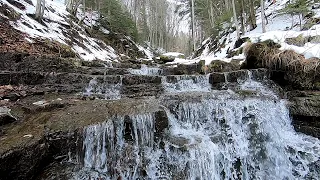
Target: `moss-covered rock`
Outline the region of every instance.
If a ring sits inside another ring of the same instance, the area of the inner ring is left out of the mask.
[[[320,36],[308,36],[304,37],[301,33],[299,36],[292,38],[287,38],[286,37],[285,42],[290,45],[294,45],[299,47],[303,47],[306,43],[310,42],[311,43],[316,43],[314,44],[320,43]]]
[[[229,63],[224,61],[216,60],[212,61],[208,66],[207,73],[216,72],[228,72],[233,71],[240,70],[240,61],[234,60],[233,60]]]
[[[173,62],[175,59],[175,58],[176,57],[172,56],[161,55],[159,61],[161,63]]]
[[[308,92],[303,91],[303,92],[296,93],[298,92],[291,93],[289,94],[294,96],[289,98],[289,102],[290,100],[289,107],[290,113],[292,117],[293,121],[293,125],[297,131],[320,138],[320,93],[318,92],[312,92],[308,91]]]

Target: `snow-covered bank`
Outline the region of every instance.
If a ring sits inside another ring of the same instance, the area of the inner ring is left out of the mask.
[[[299,18],[294,16],[292,17],[287,14],[281,14],[279,10],[283,9],[290,0],[278,0],[273,4],[270,2],[266,1],[266,8],[265,12],[268,19],[268,23],[266,26],[267,33],[262,33],[261,17],[260,8],[258,8],[256,12],[257,22],[257,28],[251,31],[247,31],[246,34],[242,35],[241,38],[248,38],[251,43],[259,42],[271,39],[275,42],[280,44],[282,50],[293,50],[298,53],[304,55],[307,59],[313,57],[320,58],[320,46],[319,42],[306,42],[303,46],[299,47],[295,45],[289,44],[286,41],[287,38],[294,38],[299,37],[303,38],[320,36],[320,24],[313,25],[310,29],[301,31],[299,26],[295,26],[291,29],[292,24],[296,25],[299,24]],[[210,61],[219,60],[229,62],[233,59],[246,59],[243,53],[230,57],[229,52],[239,50],[234,48],[237,40],[237,36],[235,30],[234,32],[228,33],[222,36],[222,38],[215,42],[213,42],[215,37],[209,38],[203,42],[201,51],[202,51],[199,55],[194,61],[201,60],[205,60],[207,65],[212,62]],[[314,13],[313,19],[314,18],[320,17],[320,9],[310,7],[309,9]],[[220,44],[214,48],[211,47],[216,44]],[[245,42],[241,47],[245,46]],[[301,22],[305,24],[305,21]]]
[[[1,0],[0,6],[8,6],[12,12],[19,15],[18,20],[13,20],[0,13],[0,16],[10,21],[11,26],[20,31],[26,34],[25,39],[30,43],[34,43],[33,38],[38,38],[47,39],[51,41],[56,41],[65,45],[70,46],[73,51],[82,59],[90,61],[92,60],[117,61],[120,57],[120,52],[118,52],[112,44],[107,44],[103,41],[92,36],[86,32],[85,28],[90,28],[98,23],[99,13],[97,12],[83,12],[79,8],[77,15],[77,19],[72,18],[71,14],[66,9],[65,0],[46,1],[45,7],[46,6],[43,17],[43,21],[40,23],[33,18],[36,8],[35,6],[37,2],[36,0],[27,1],[25,0]],[[109,36],[110,31],[102,26],[99,31]],[[149,53],[149,52],[136,44],[134,44],[135,47],[145,54]]]

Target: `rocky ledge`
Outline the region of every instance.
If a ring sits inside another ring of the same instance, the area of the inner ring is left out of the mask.
[[[34,179],[46,167],[50,164],[58,163],[69,158],[69,152],[79,152],[78,148],[82,148],[82,140],[83,129],[90,125],[100,123],[111,119],[115,116],[121,116],[126,117],[126,125],[130,130],[130,115],[152,113],[155,117],[156,140],[163,135],[163,131],[168,125],[168,118],[161,104],[168,103],[175,104],[180,101],[195,101],[200,98],[206,98],[206,92],[196,93],[183,92],[164,96],[166,87],[182,88],[187,83],[210,83],[211,90],[223,90],[232,89],[239,95],[245,97],[250,96],[251,92],[240,92],[239,84],[250,79],[259,81],[267,85],[283,98],[288,97],[291,116],[296,130],[319,138],[320,123],[320,96],[319,92],[295,91],[286,92],[280,87],[270,80],[270,73],[267,69],[240,70],[228,72],[213,72],[208,75],[203,75],[201,63],[190,65],[181,65],[177,67],[155,67],[152,75],[138,74],[145,70],[141,64],[116,64],[112,66],[103,62],[84,62],[72,59],[23,57],[17,56],[15,60],[0,59],[0,111],[0,179]],[[109,98],[104,95],[112,93],[116,98]]]
[[[319,138],[320,138],[320,92],[312,91],[293,91],[295,92],[290,92],[288,93],[290,104],[290,113],[292,117],[292,121],[296,131],[302,132],[309,135]]]
[[[83,128],[93,124],[97,124],[111,119],[115,116],[129,116],[129,115],[150,113],[154,114],[157,138],[163,134],[163,130],[168,127],[168,120],[163,110],[159,105],[158,100],[153,98],[143,99],[123,99],[116,101],[94,100],[80,100],[70,95],[60,96],[51,95],[49,96],[29,97],[22,100],[11,108],[11,115],[19,120],[13,123],[0,126],[2,133],[0,136],[1,147],[0,145],[0,169],[1,179],[32,179],[46,166],[54,162],[58,162],[63,159],[67,159],[69,152],[80,152],[78,148],[82,148],[82,141]],[[130,119],[127,118],[126,122],[130,124]],[[41,100],[46,98],[46,101]]]

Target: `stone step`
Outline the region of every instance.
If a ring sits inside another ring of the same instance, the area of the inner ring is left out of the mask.
[[[130,97],[153,96],[157,96],[164,93],[167,87],[169,88],[169,92],[204,91],[210,91],[210,89],[215,89],[220,90],[229,88],[234,89],[242,83],[250,78],[254,80],[261,81],[266,80],[269,75],[268,71],[264,69],[258,69],[256,70],[242,70],[224,73],[212,73],[208,75],[169,75],[165,76],[145,75],[93,75],[77,73],[54,73],[32,72],[10,72],[6,71],[0,72],[0,86],[7,85],[21,85],[34,87],[35,86],[48,92],[82,93],[89,95],[95,95],[99,97],[110,93],[119,97]]]

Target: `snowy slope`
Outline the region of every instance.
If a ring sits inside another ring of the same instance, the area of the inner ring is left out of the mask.
[[[42,24],[32,18],[35,11],[36,0],[0,0],[0,6],[7,5],[20,15],[20,19],[10,22],[11,26],[20,31],[27,34],[26,40],[32,43],[34,38],[42,38],[60,42],[61,43],[70,46],[75,53],[81,58],[88,61],[95,60],[100,60],[109,61],[113,60],[117,61],[120,57],[119,53],[109,45],[98,39],[93,38],[86,32],[82,26],[86,26],[88,28],[96,24],[99,16],[98,12],[83,12],[79,8],[77,15],[78,20],[71,20],[71,15],[66,11],[65,0],[47,0]],[[149,53],[150,58],[152,57],[147,50],[140,46],[136,45],[142,52]],[[100,31],[106,34],[110,34],[110,31],[101,27]],[[83,25],[79,26],[77,21],[78,21],[83,18]],[[7,19],[7,17],[0,13],[1,16]]]
[[[80,26],[75,23],[69,19],[70,14],[66,11],[66,7],[64,4],[64,0],[46,1],[46,8],[44,14],[44,19],[42,24],[27,15],[30,14],[34,14],[35,8],[36,0],[32,0],[32,4],[27,3],[27,1],[21,0],[15,0],[25,6],[25,9],[20,9],[15,6],[11,4],[6,0],[2,0],[2,3],[6,4],[20,14],[21,18],[15,22],[11,22],[11,25],[15,28],[29,35],[30,38],[27,38],[31,43],[33,38],[39,37],[57,41],[64,44],[70,45],[75,52],[84,60],[93,60],[97,59],[102,60],[112,60],[118,57],[115,51],[112,47],[105,44],[101,41],[87,36]],[[76,28],[78,32],[77,32],[80,38],[73,40],[67,35],[70,28]]]
[[[283,9],[289,0],[277,0],[276,4],[272,4],[266,0],[266,8],[265,12],[269,22],[266,27],[267,32],[262,34],[261,17],[261,10],[259,7],[256,12],[257,20],[257,28],[248,32],[240,38],[249,38],[252,43],[266,40],[270,39],[282,46],[281,49],[286,50],[293,50],[300,54],[302,54],[307,58],[315,57],[320,58],[320,43],[306,43],[303,47],[299,47],[294,45],[289,45],[284,41],[288,38],[292,38],[300,36],[303,37],[316,36],[320,36],[320,25],[316,25],[312,26],[309,30],[304,31],[300,31],[299,27],[295,27],[290,30],[287,30],[294,24],[299,24],[299,17],[292,17],[289,15],[280,15],[279,10]],[[209,43],[210,38],[203,42],[204,49],[200,55],[194,61],[205,60],[207,64],[214,60],[221,60],[229,62],[233,59],[240,59],[240,60],[245,58],[244,54],[240,54],[240,55],[229,58],[227,58],[228,54],[231,50],[238,50],[233,48],[237,41],[236,32],[232,32],[222,37],[219,43],[226,42],[223,48],[215,49],[215,52],[209,47],[213,45]],[[315,13],[315,17],[320,17],[320,9],[313,9],[309,8]],[[245,47],[245,44],[241,45]]]

